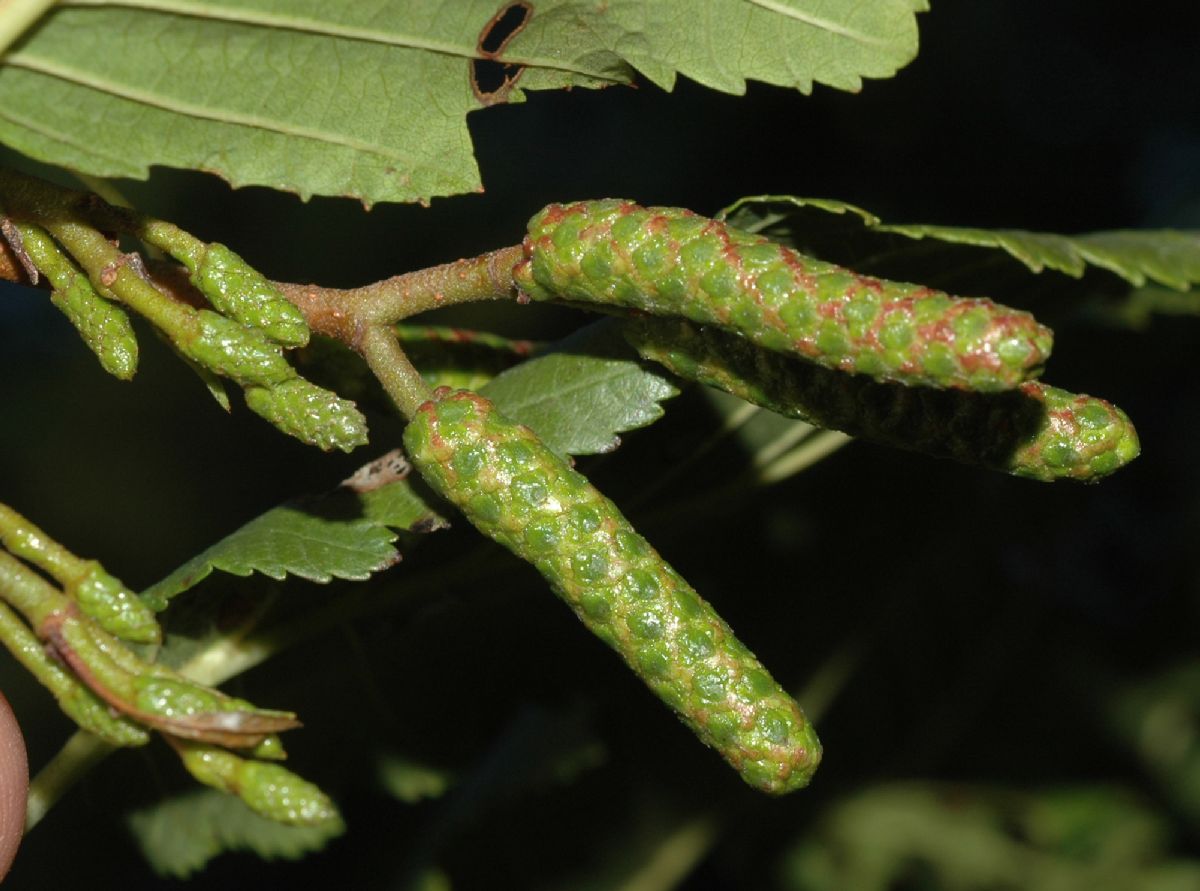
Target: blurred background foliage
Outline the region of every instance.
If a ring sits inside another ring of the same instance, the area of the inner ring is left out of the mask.
[[[231,692],[299,712],[308,726],[288,741],[296,769],[335,794],[350,832],[297,863],[226,853],[190,879],[192,888],[494,888],[971,891],[987,889],[1200,889],[1200,586],[1194,547],[1200,515],[1195,316],[1137,316],[1138,328],[1054,302],[1053,282],[1077,293],[1073,280],[1051,274],[1038,281],[1038,312],[1052,314],[1058,339],[1048,381],[1115,400],[1138,424],[1144,456],[1098,487],[1034,484],[855,442],[804,473],[769,487],[730,485],[779,430],[763,415],[698,455],[730,408],[693,388],[670,402],[666,420],[628,437],[619,452],[580,463],[819,719],[827,756],[811,788],[782,800],[763,799],[700,745],[547,591],[534,572],[498,551],[443,586],[438,569],[485,545],[463,523],[430,539],[373,584],[384,606],[274,659],[228,686]],[[869,82],[858,97],[819,88],[811,98],[754,84],[743,99],[682,84],[669,96],[650,86],[547,94],[470,115],[487,192],[418,206],[378,206],[230,188],[207,176],[158,169],[149,183],[120,183],[134,204],[234,247],[273,278],[347,286],[516,242],[531,212],[549,201],[612,195],[712,212],[741,195],[771,192],[833,197],[863,205],[888,220],[1071,232],[1130,227],[1200,227],[1200,13],[1169,3],[981,1],[937,4],[923,19],[920,57],[890,82]],[[223,416],[195,378],[151,337],[143,337],[143,369],[131,385],[105,377],[42,292],[0,290],[5,347],[0,353],[0,498],[140,589],[260,512],[294,495],[323,491],[399,441],[399,422],[375,415],[370,455],[325,456],[285,438],[241,409]],[[130,827],[164,798],[191,788],[169,753],[157,746],[111,757],[55,808],[26,840],[9,881],[11,888],[158,887]],[[69,735],[68,722],[10,660],[0,660],[0,683],[24,726],[35,772]],[[213,576],[187,596],[186,608],[274,592],[299,606],[342,596],[354,587]],[[578,325],[577,315],[504,305],[454,312],[442,320],[517,336],[550,339]],[[157,845],[188,836],[164,816]]]

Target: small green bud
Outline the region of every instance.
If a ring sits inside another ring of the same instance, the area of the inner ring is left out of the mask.
[[[368,442],[366,420],[353,403],[300,377],[296,377],[271,387],[254,386],[246,388],[245,395],[248,407],[285,433],[327,451],[337,448],[348,452]]]
[[[986,391],[1011,389],[1039,372],[1051,348],[1052,334],[1029,314],[980,299],[958,299],[932,289],[865,276],[807,256],[763,238],[677,208],[644,208],[630,202],[610,199],[547,207],[530,220],[523,259],[512,271],[517,284],[532,299],[600,303],[662,316],[680,317],[736,332],[761,347],[801,356],[827,367],[901,383]]]
[[[52,282],[51,302],[65,314],[87,345],[96,355],[104,369],[121,380],[130,380],[136,372],[138,357],[138,345],[130,319],[123,309],[100,296],[87,277],[58,247],[48,233],[40,227],[22,223],[16,227],[29,260]]]
[[[291,825],[314,826],[342,822],[335,804],[319,788],[277,764],[244,759],[225,750],[209,745],[173,740],[172,744],[177,750],[184,766],[193,777],[203,784],[240,798],[257,813],[271,820]]]
[[[185,355],[217,374],[232,379],[243,386],[271,387],[297,377],[296,373],[283,356],[279,347],[267,340],[263,334],[208,310],[200,310],[197,314],[199,329],[195,337],[176,344]]]
[[[802,711],[717,615],[633,528],[614,505],[527,429],[502,417],[485,398],[463,391],[423,404],[404,432],[404,443],[412,461],[430,485],[458,507],[478,529],[536,567],[591,631],[614,648],[639,676],[707,744],[715,748],[752,786],[778,795],[807,785],[821,757],[821,746]],[[711,642],[703,652],[697,641]]]
[[[83,729],[116,746],[140,746],[149,741],[149,733],[129,718],[115,712],[60,661],[51,657],[45,645],[33,632],[7,605],[0,603],[0,641],[12,654],[54,697],[62,711]]]
[[[220,312],[249,327],[259,330],[271,340],[286,347],[304,346],[308,341],[310,332],[302,313],[282,295],[274,285],[238,255],[224,245],[212,243],[206,246],[198,266],[192,268],[191,281]]]
[[[51,302],[67,316],[86,344],[95,354],[106,371],[121,380],[131,380],[136,373],[138,360],[138,344],[130,319],[120,307],[100,297],[86,277],[77,273],[65,288],[55,288],[51,295]]]
[[[90,570],[83,578],[74,583],[65,586],[66,593],[77,601],[81,609],[103,629],[121,639],[137,643],[148,644],[160,643],[162,638],[161,631],[153,610],[117,579],[105,571],[101,565],[92,560]]]

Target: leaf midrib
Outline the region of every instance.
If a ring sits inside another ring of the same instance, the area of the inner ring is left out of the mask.
[[[408,34],[340,24],[328,21],[258,10],[243,9],[186,0],[60,0],[59,7],[120,7],[265,28],[287,30],[308,34],[366,42],[407,49],[422,50],[473,60],[483,59],[477,48]],[[615,83],[624,83],[622,79],[552,57],[510,54],[504,59],[507,63],[566,72]]]
[[[887,39],[861,32],[811,14],[805,13],[791,5],[780,0],[749,0],[752,4],[827,32],[833,35],[845,38],[867,46],[885,46],[889,43]]]
[[[424,164],[420,165],[409,156],[399,152],[393,148],[333,133],[260,116],[240,113],[227,109],[216,110],[97,77],[95,73],[77,70],[65,65],[38,58],[25,50],[5,56],[3,64],[40,74],[150,107],[188,117],[262,130],[279,134],[338,146],[373,155],[408,166],[410,170],[418,166],[436,170],[432,165]],[[447,167],[439,171],[446,176],[454,172]]]

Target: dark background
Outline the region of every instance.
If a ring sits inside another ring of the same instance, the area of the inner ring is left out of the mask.
[[[1062,313],[1048,380],[1115,400],[1138,424],[1144,456],[1101,486],[1037,485],[856,443],[790,482],[678,516],[670,503],[733,476],[746,459],[732,441],[647,505],[635,495],[713,427],[703,399],[687,393],[656,428],[629,437],[621,454],[582,465],[681,570],[793,690],[837,653],[853,653],[851,675],[819,724],[827,758],[812,788],[785,801],[762,801],[690,738],[524,569],[498,556],[496,577],[418,598],[405,597],[405,577],[471,546],[467,531],[423,547],[382,583],[396,587],[398,608],[358,623],[353,632],[367,669],[351,669],[343,628],[249,676],[244,683],[264,703],[298,708],[309,726],[291,746],[298,769],[337,790],[352,830],[326,853],[296,865],[261,866],[246,854],[218,860],[196,887],[284,887],[302,879],[351,887],[392,887],[422,855],[442,864],[458,887],[579,887],[652,852],[672,826],[713,811],[720,829],[681,888],[772,887],[786,852],[840,796],[885,781],[913,778],[1028,789],[1064,784],[1117,784],[1143,796],[1170,827],[1169,850],[1196,858],[1198,822],[1151,775],[1108,720],[1113,692],[1196,657],[1196,319],[1160,318],[1136,333]],[[772,193],[847,199],[889,220],[1069,232],[1200,224],[1200,15],[1174,3],[943,1],[921,17],[921,55],[897,76],[850,95],[818,87],[811,97],[752,83],[745,97],[721,96],[682,79],[672,95],[650,86],[545,94],[469,117],[486,193],[368,211],[348,199],[299,199],[192,174],[158,169],[149,183],[121,184],[136,205],[233,246],[273,278],[347,286],[516,242],[534,210],[550,201],[613,195],[713,212],[741,195]],[[398,424],[378,418],[369,455],[325,456],[283,438],[239,407],[225,417],[198,383],[143,327],[143,369],[129,385],[106,378],[41,292],[0,290],[0,497],[82,554],[96,556],[136,588],[147,585],[253,516],[298,493],[324,490],[398,439]],[[123,812],[186,785],[163,752],[113,757],[30,834],[9,881],[12,888],[153,885],[122,823]],[[473,776],[532,719],[600,742],[605,759],[566,784],[538,780],[452,820],[436,803],[402,806],[373,789],[363,767],[381,747]],[[27,731],[34,772],[55,752],[69,729],[43,694],[1,662],[0,679]],[[472,315],[472,324],[521,336],[548,337],[577,325],[576,317],[503,307]],[[285,590],[301,604],[338,593],[296,583]],[[373,684],[392,713],[384,719],[363,686]]]

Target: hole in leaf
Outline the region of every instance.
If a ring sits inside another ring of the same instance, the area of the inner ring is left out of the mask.
[[[500,57],[510,41],[526,27],[533,13],[533,5],[525,0],[503,6],[488,22],[480,32],[477,48],[480,58],[470,61],[470,76],[473,93],[481,104],[487,106],[505,102],[509,93],[523,72],[523,66],[504,62]]]

